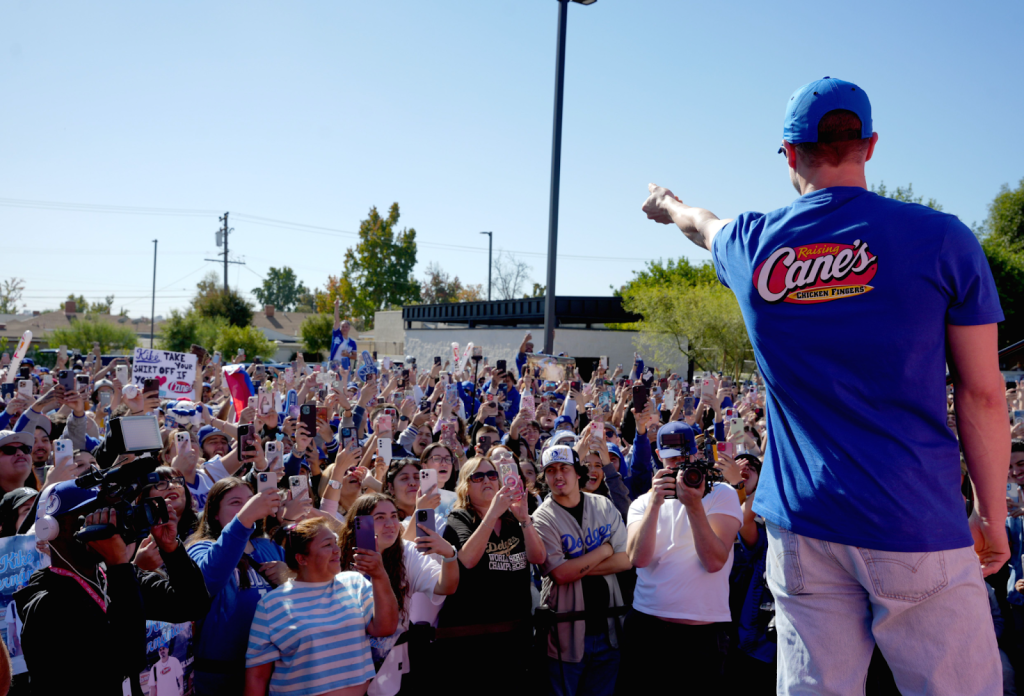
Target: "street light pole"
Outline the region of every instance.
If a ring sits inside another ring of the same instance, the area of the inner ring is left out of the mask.
[[[554,354],[554,341],[556,293],[556,268],[559,192],[562,118],[567,10],[570,0],[558,0],[559,6],[556,59],[556,69],[552,156],[547,261],[547,279],[545,297],[543,353]],[[593,4],[597,0],[572,0],[580,4],[587,5]]]
[[[491,301],[491,295],[492,283],[491,279],[493,263],[492,257],[493,245],[493,232],[487,231],[489,232],[480,232],[480,234],[486,234],[489,238],[489,244],[488,255],[489,259],[488,274],[488,290],[487,297],[488,301]]]
[[[153,349],[154,338],[155,316],[155,287],[156,279],[157,257],[157,252],[158,240],[154,239],[154,259],[153,282],[152,289],[151,312],[151,328],[150,349]]]

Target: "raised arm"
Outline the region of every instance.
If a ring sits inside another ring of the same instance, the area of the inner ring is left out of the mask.
[[[648,188],[650,193],[642,207],[648,218],[662,224],[676,224],[687,238],[698,246],[710,251],[714,235],[731,220],[722,220],[707,210],[684,204],[680,198],[667,189],[651,183]]]

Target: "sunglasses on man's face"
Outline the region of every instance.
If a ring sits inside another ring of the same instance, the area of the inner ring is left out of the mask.
[[[492,481],[496,481],[500,478],[498,472],[492,470],[485,472],[475,472],[469,475],[469,480],[474,483],[482,483],[485,479]]]
[[[26,454],[31,454],[32,449],[29,445],[18,444],[16,445],[5,445],[0,448],[0,453],[1,453],[7,456],[12,456],[19,452]]]

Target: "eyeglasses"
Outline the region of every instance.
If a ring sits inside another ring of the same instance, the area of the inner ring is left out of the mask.
[[[31,454],[32,450],[31,446],[20,444],[14,445],[5,445],[0,448],[0,453],[7,456],[12,456],[20,452],[24,454]]]
[[[162,491],[167,490],[172,487],[180,488],[184,488],[185,482],[184,477],[173,477],[167,480],[162,480],[152,485],[153,490]]]
[[[469,481],[476,483],[482,483],[485,479],[492,481],[499,481],[499,476],[498,472],[492,470],[485,472],[475,472],[469,475]]]
[[[606,439],[610,438],[617,437],[617,433],[613,430],[609,429],[604,430]]]
[[[429,457],[428,461],[433,463],[442,464],[453,464],[453,459],[449,456],[434,455]]]
[[[513,461],[513,456],[511,452],[505,450],[501,450],[493,454],[490,458],[496,461]]]

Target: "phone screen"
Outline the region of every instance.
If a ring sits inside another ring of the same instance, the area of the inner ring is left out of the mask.
[[[244,461],[249,461],[252,455],[246,455],[247,451],[255,448],[255,436],[252,424],[243,424],[238,426],[237,430],[239,445],[239,456]]]

